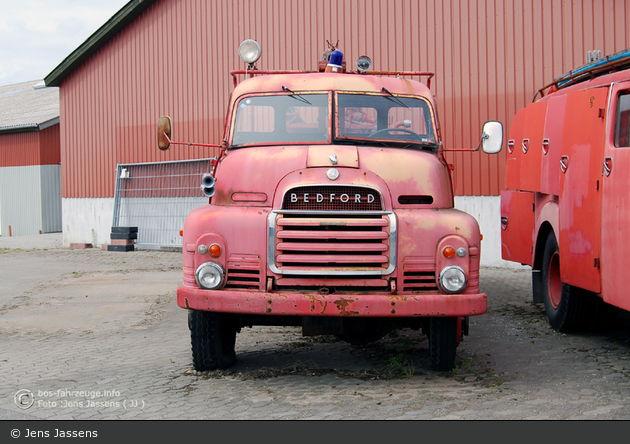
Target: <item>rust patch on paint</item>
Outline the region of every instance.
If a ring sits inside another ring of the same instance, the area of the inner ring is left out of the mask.
[[[359,311],[348,311],[347,308],[350,304],[354,302],[353,300],[349,300],[341,298],[341,299],[334,301],[334,302],[337,307],[337,308],[342,316],[355,316],[359,315]]]

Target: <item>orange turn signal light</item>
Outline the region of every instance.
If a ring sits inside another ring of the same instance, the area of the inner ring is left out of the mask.
[[[443,256],[448,259],[450,259],[454,257],[455,255],[455,250],[452,246],[448,246],[443,249]]]
[[[212,244],[209,248],[208,250],[210,255],[213,257],[218,257],[221,255],[222,251],[220,245],[216,244]]]

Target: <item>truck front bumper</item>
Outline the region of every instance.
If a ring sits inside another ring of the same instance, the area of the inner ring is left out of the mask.
[[[180,307],[187,309],[231,313],[263,315],[310,316],[400,317],[470,316],[485,314],[487,310],[487,297],[486,293],[449,295],[439,294],[407,295],[377,294],[336,294],[324,295],[317,293],[279,292],[269,293],[225,290],[213,291],[182,287],[177,289],[177,302]]]

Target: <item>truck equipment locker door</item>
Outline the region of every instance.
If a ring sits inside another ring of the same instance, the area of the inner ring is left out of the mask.
[[[501,195],[502,259],[518,262],[523,264],[532,265],[533,252],[533,234],[535,223],[534,200],[534,193],[504,190]]]
[[[601,173],[604,156],[605,110],[607,106],[608,88],[604,87],[572,92],[568,92],[564,123],[560,166],[561,170],[559,203],[560,213],[559,223],[560,227],[559,241],[561,280],[565,283],[598,293],[601,288],[600,274],[601,242]]]
[[[539,192],[541,188],[541,162],[543,154],[543,139],[544,129],[547,112],[548,102],[544,101],[531,104],[528,107],[523,134],[523,138],[520,145],[517,143],[516,149],[522,150],[521,173],[521,190]]]
[[[610,104],[607,115],[607,129],[605,155],[602,165],[603,196],[602,205],[602,258],[601,262],[602,280],[602,296],[604,301],[625,310],[630,310],[630,297],[628,291],[628,247],[630,243],[630,106],[630,81],[612,85]]]
[[[508,148],[506,164],[506,188],[511,189],[521,189],[520,177],[521,173],[521,164],[523,156],[523,152],[520,146],[522,142],[527,108],[522,108],[515,116],[510,129],[508,144]]]
[[[549,98],[543,140],[541,166],[541,193],[558,196],[560,187],[560,171],[559,166],[561,158],[562,134],[562,130],[566,106],[567,95],[562,95]]]

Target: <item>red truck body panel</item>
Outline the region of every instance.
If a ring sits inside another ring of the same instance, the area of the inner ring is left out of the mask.
[[[617,105],[630,90],[630,70],[614,67],[603,73],[594,71],[591,78],[565,87],[557,81],[551,92],[518,112],[510,131],[506,184],[507,189],[502,194],[502,258],[532,266],[535,272],[540,271],[546,239],[551,233],[558,243],[560,278],[562,283],[594,294],[616,307],[630,310],[630,297],[626,296],[624,275],[626,246],[630,243],[630,180],[628,172],[630,161],[628,110]]]

